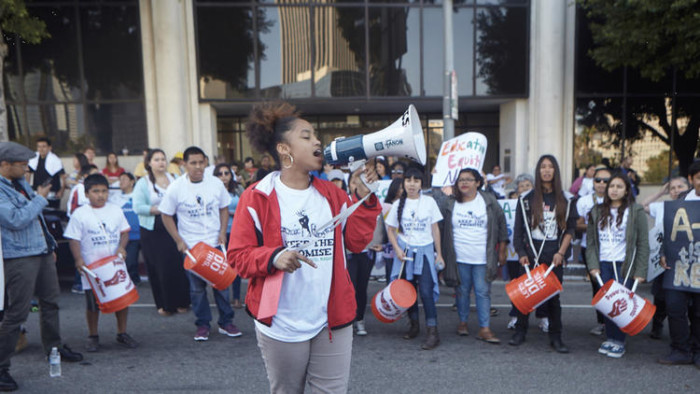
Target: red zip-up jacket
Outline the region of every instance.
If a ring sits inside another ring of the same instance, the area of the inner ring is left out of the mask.
[[[236,269],[241,277],[249,279],[247,294],[245,300],[247,311],[253,318],[270,327],[273,318],[257,319],[264,283],[267,277],[275,272],[273,261],[276,255],[284,249],[281,231],[281,218],[279,204],[274,187],[274,179],[279,176],[279,172],[273,172],[247,189],[240,197],[232,225],[227,256],[229,264]],[[365,249],[372,239],[377,217],[381,210],[377,198],[373,195],[346,219],[346,224],[335,227],[333,259],[333,271],[328,306],[328,325],[330,329],[342,328],[352,323],[356,315],[356,305],[354,289],[346,266],[345,249],[357,254]],[[333,218],[351,205],[354,201],[345,192],[330,182],[312,177],[312,186],[328,200]]]

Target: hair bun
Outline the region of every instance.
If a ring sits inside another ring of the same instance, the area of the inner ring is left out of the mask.
[[[252,146],[260,152],[267,152],[275,156],[275,145],[280,139],[280,135],[286,130],[279,130],[278,120],[286,118],[298,118],[298,113],[295,106],[283,101],[277,101],[273,102],[265,102],[254,105],[250,112],[248,121],[246,125],[246,134]]]

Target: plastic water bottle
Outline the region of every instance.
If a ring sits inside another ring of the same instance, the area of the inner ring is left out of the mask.
[[[58,351],[57,347],[53,347],[50,354],[49,358],[50,372],[50,377],[61,377],[61,357]]]

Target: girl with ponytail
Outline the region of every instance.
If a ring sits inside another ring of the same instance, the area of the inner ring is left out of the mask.
[[[241,195],[232,226],[228,249],[228,262],[237,269],[241,277],[250,279],[245,303],[250,314],[254,317],[258,346],[261,350],[272,392],[303,392],[307,383],[317,392],[346,392],[348,386],[352,345],[352,323],[356,316],[356,304],[353,286],[348,277],[345,250],[359,254],[370,243],[381,207],[375,195],[370,196],[352,212],[348,208],[371,192],[361,183],[351,197],[331,183],[309,174],[322,168],[323,161],[322,146],[312,125],[300,117],[293,106],[284,102],[256,104],[251,112],[245,129],[251,145],[259,151],[270,154],[281,167],[258,180]],[[378,180],[372,165],[364,171],[369,183]],[[344,218],[336,226],[328,225],[339,215]]]
[[[403,190],[398,202],[393,204],[386,219],[387,234],[395,253],[395,259],[392,266],[391,279],[404,278],[410,281],[419,289],[425,312],[427,336],[421,348],[428,350],[438,347],[440,341],[437,328],[437,312],[435,304],[439,295],[437,271],[445,267],[441,251],[440,235],[437,223],[443,219],[437,204],[432,197],[422,195],[423,173],[419,169],[409,168],[404,175]],[[417,302],[409,309],[410,328],[403,339],[414,339],[419,333],[419,313]]]

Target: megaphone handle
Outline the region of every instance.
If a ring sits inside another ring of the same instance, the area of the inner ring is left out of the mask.
[[[532,280],[533,279],[531,275],[530,268],[529,270],[529,265],[525,265],[524,268],[525,266],[526,273],[529,280]]]
[[[595,276],[599,285],[601,286],[599,287],[603,287],[604,285],[604,284],[601,277],[599,273],[596,273]]]

